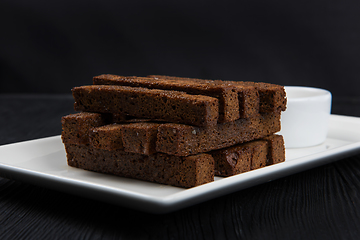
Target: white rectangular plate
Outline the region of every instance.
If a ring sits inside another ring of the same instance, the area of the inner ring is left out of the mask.
[[[349,156],[360,151],[360,118],[335,115],[331,115],[327,140],[321,145],[313,147],[296,149],[286,149],[286,161],[282,163],[255,170],[227,178],[216,177],[214,182],[188,189],[153,183],[132,179],[119,177],[87,171],[67,166],[65,151],[60,136],[46,138],[0,146],[0,176],[66,192],[144,211],[154,213],[166,213],[246,188],[282,177]]]

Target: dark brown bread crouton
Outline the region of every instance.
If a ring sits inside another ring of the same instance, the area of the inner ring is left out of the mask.
[[[94,147],[99,149],[110,150],[124,149],[123,143],[122,140],[122,134],[121,130],[123,126],[122,124],[108,124],[110,125],[106,125],[90,129],[88,134],[89,138],[89,143]]]
[[[123,86],[103,85],[92,85],[72,88],[72,90],[75,101],[74,108],[78,111],[106,113],[120,113],[140,118],[159,119],[172,122],[176,122],[198,126],[215,126],[218,120],[218,99],[206,96],[198,95],[190,95],[183,92]]]
[[[128,152],[144,154],[148,155],[156,152],[156,143],[158,128],[160,125],[159,123],[147,122],[139,122],[135,123],[123,125],[122,132],[122,139],[124,147],[124,151]]]
[[[202,154],[186,157],[178,157],[160,153],[149,155],[144,155],[132,153],[128,153],[121,150],[110,151],[99,149],[86,145],[65,144],[68,164],[70,166],[92,171],[148,181],[164,184],[187,188],[198,186],[210,182],[214,181],[214,161],[211,155],[207,154]]]
[[[284,87],[284,86],[274,84],[258,82],[250,82],[238,81],[240,82],[235,82],[236,84],[244,86],[253,86],[258,90],[259,94],[260,103],[259,110],[261,113],[272,112],[276,112],[285,111],[287,102],[286,97],[286,93]]]
[[[109,116],[107,115],[96,113],[81,112],[81,113],[72,114],[65,116],[63,116],[61,120],[63,132],[62,130],[62,140],[64,143],[87,144],[89,143],[89,136],[88,131],[92,128],[104,125],[109,122]]]
[[[133,119],[120,123],[109,123],[109,121],[113,121],[114,119],[112,115],[95,113],[82,112],[80,113],[67,115],[62,118],[62,125],[63,129],[62,134],[63,143],[67,142],[77,144],[89,144],[95,148],[107,150],[116,150],[121,149],[125,151],[143,154],[151,154],[156,152],[156,142],[157,128],[160,123],[149,122],[148,120],[140,119]]]
[[[281,126],[280,119],[280,113],[275,113],[273,114],[264,114],[256,117],[245,119],[241,119],[228,123],[222,123],[210,128],[202,128],[181,124],[169,123],[160,125],[158,131],[156,151],[166,153],[171,155],[184,156],[210,151],[227,147],[237,144],[262,138],[277,132],[280,131]]]
[[[269,150],[268,148],[268,160],[267,165],[271,165],[286,161],[285,160],[285,152],[284,139],[282,135],[278,135],[274,134],[264,138],[263,140],[264,140],[268,141],[269,145],[268,143]]]
[[[136,87],[141,87],[153,89],[183,91],[190,94],[199,95],[203,95],[213,97],[219,99],[219,122],[226,122],[233,121],[240,118],[238,95],[235,90],[235,87],[230,84],[219,82],[220,83],[212,82],[202,82],[189,79],[179,79],[175,80],[159,78],[130,77],[106,74],[93,77],[93,85],[116,85]]]
[[[215,175],[220,176],[230,176],[271,165],[285,161],[285,151],[283,137],[280,135],[271,135],[262,139],[236,145],[226,148],[210,152],[214,159],[215,163]]]
[[[232,87],[237,96],[239,109],[239,114],[240,118],[249,118],[255,116],[259,114],[259,94],[255,86],[249,84],[243,85],[239,84],[235,81],[210,80],[204,79],[188,78],[168,76],[158,75],[149,75],[148,77],[155,79],[173,80],[179,81],[183,80],[184,81],[194,81],[199,83],[208,84],[212,84],[227,85]]]
[[[194,79],[201,82],[210,82],[225,83],[237,86],[238,87],[239,99],[240,113],[244,119],[253,116],[257,112],[263,113],[270,112],[286,111],[286,95],[285,90],[283,86],[274,84],[258,82],[242,81],[232,81],[214,80]],[[168,76],[156,75],[150,75],[149,77],[157,78],[172,79],[192,79],[194,78],[185,78]],[[253,93],[256,91],[258,93]]]
[[[246,172],[266,166],[267,158],[268,146],[267,141],[259,140],[249,142],[237,145],[227,148],[215,151],[210,153],[213,157],[215,162],[215,175],[222,176],[230,176]]]

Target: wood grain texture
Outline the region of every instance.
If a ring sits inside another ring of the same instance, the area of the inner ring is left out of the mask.
[[[149,214],[31,185],[21,182],[0,178],[0,239],[149,239],[278,239],[360,239],[360,207],[360,154],[339,161],[214,199],[172,213],[161,215]],[[50,96],[42,99],[31,97],[12,98],[11,106],[23,107],[18,111],[13,111],[0,101],[0,114],[8,113],[6,118],[0,118],[1,123],[11,127],[20,126],[16,129],[0,128],[0,143],[4,143],[47,136],[57,133],[61,115],[71,111],[71,99],[56,100]],[[34,130],[25,131],[30,125]],[[25,115],[27,122],[23,121]],[[1,101],[5,98],[0,96]]]
[[[360,211],[357,207],[360,203],[359,193],[360,189],[360,155],[265,184],[241,191],[172,213],[163,215],[153,215],[103,203],[9,180],[0,179],[0,239],[27,239],[31,238],[76,239],[356,239],[360,234],[358,227],[360,219]]]

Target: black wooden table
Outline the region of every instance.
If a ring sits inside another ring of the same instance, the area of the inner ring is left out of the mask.
[[[0,239],[208,239],[360,239],[360,154],[359,154],[319,167],[207,201],[169,214],[154,215],[56,191],[9,179],[0,178]],[[0,145],[57,135],[61,133],[60,117],[73,112],[73,98],[69,95],[0,95]],[[333,113],[345,115],[360,116],[360,101],[356,99],[334,99]]]

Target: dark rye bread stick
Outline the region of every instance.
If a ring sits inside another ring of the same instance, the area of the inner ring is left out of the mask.
[[[247,107],[254,110],[257,105],[259,113],[282,111],[286,111],[286,95],[284,87],[280,85],[267,83],[258,82],[242,81],[231,81],[215,80],[211,80],[195,79],[198,81],[204,81],[209,82],[214,81],[219,83],[221,82],[235,85],[241,88],[248,89],[250,88],[255,90],[258,94],[257,96],[253,95],[251,91],[247,93],[240,90],[239,93],[240,109]],[[169,76],[155,75],[150,75],[147,77],[170,79],[193,79],[191,78],[173,77]],[[255,106],[251,106],[252,103]],[[247,115],[248,117],[251,115]]]
[[[106,147],[113,146],[114,136],[119,136],[116,138],[122,138],[123,151],[144,154],[151,154],[157,152],[162,152],[172,155],[185,156],[227,147],[239,143],[261,138],[276,132],[280,130],[280,114],[267,114],[257,116],[250,119],[240,119],[234,122],[218,124],[217,127],[209,128],[200,128],[182,124],[143,122],[118,125],[122,132],[106,127],[107,130],[98,141],[103,143],[101,148],[111,150],[116,148],[110,149]],[[93,128],[92,132],[97,132],[105,127]],[[178,137],[175,141],[174,135]],[[94,142],[91,138],[90,143]],[[109,141],[108,145],[105,141]]]
[[[182,123],[197,126],[213,126],[217,124],[218,118],[218,99],[211,97],[200,95],[190,95],[183,92],[135,87],[107,85],[93,85],[87,86],[76,87],[72,89],[73,96],[75,100],[74,109],[77,111],[105,113],[120,113],[138,118],[159,119],[166,121]]]
[[[233,81],[212,80],[204,79],[189,78],[169,76],[159,75],[150,75],[147,77],[157,80],[161,80],[184,81],[193,81],[199,83],[207,84],[224,85],[231,86],[236,93],[239,107],[239,112],[240,118],[249,118],[255,116],[259,114],[259,104],[260,100],[258,91],[255,87],[249,84],[245,85],[233,84],[237,82]]]
[[[158,126],[160,125],[159,123],[147,122],[137,122],[139,123],[117,124],[111,124],[93,128],[89,130],[89,144],[96,148],[107,150],[111,151],[120,149],[126,152],[130,152],[135,153],[144,154],[148,155],[156,152],[156,139]]]
[[[233,121],[240,118],[238,94],[236,92],[234,86],[225,83],[205,82],[196,81],[189,79],[179,79],[175,80],[159,78],[161,79],[143,77],[129,76],[121,76],[109,74],[105,74],[93,77],[93,85],[116,85],[136,87],[141,87],[153,89],[183,91],[189,94],[210,96],[218,99],[219,103],[219,122],[226,122]]]
[[[283,138],[281,135],[273,135],[257,140],[236,145],[226,148],[210,152],[208,153],[213,156],[215,163],[215,176],[231,176],[278,163],[285,161],[285,150]]]
[[[157,142],[156,147],[156,151],[178,156],[186,156],[204,152],[206,152],[231,146],[237,144],[262,138],[277,132],[280,131],[281,126],[280,119],[280,113],[269,113],[246,119],[241,119],[228,123],[222,123],[210,128],[204,128],[172,123],[161,124],[158,129]]]
[[[100,149],[109,150],[118,150],[118,149],[122,150],[124,149],[122,137],[122,130],[123,124],[109,124],[103,126],[91,128],[88,133],[89,140],[89,144],[93,147]]]
[[[61,121],[62,125],[62,132],[61,136],[64,143],[85,144],[89,144],[89,130],[92,128],[102,126],[108,124],[111,120],[110,115],[97,113],[79,112],[81,113],[71,114],[62,117]]]
[[[280,118],[279,114],[266,114],[249,119],[240,119],[234,122],[225,124],[226,123],[219,124],[215,127],[211,128],[203,128],[180,124],[145,122],[139,122],[103,125],[108,122],[99,123],[95,120],[99,119],[104,114],[88,113],[81,113],[77,114],[73,114],[63,117],[62,122],[63,128],[62,137],[63,141],[78,144],[90,144],[96,148],[108,150],[112,150],[121,149],[127,152],[132,152],[142,154],[151,154],[157,151],[175,155],[184,156],[226,147],[236,144],[264,137],[280,130]],[[79,119],[75,123],[74,119]],[[276,139],[271,140],[276,142]]]
[[[266,166],[267,156],[267,151],[268,147],[266,141],[256,140],[246,143],[237,145],[227,148],[212,152],[211,153],[214,159],[215,163],[215,176],[231,176],[242,173],[246,172]]]
[[[124,125],[122,129],[122,140],[124,148],[124,151],[128,152],[144,154],[148,155],[156,153],[156,144],[158,128],[160,125],[159,123],[149,122],[140,122],[134,123]]]
[[[81,145],[89,144],[95,148],[112,151],[113,150],[125,150],[123,151],[149,155],[156,152],[156,141],[157,129],[160,123],[148,122],[139,119],[133,120],[128,120],[122,123],[113,123],[109,124],[107,114],[81,112],[81,113],[72,114],[62,117],[62,139],[64,143],[69,143]],[[106,121],[102,120],[106,117]]]
[[[268,150],[267,161],[267,165],[271,165],[286,161],[285,160],[285,152],[284,139],[282,135],[273,134],[262,139],[268,142]]]
[[[171,156],[166,154],[158,153],[150,155],[144,155],[132,153],[128,153],[120,150],[109,151],[95,148],[88,145],[65,144],[68,165],[74,167],[101,173],[111,174],[119,176],[181,187],[188,188],[197,186],[214,181],[214,161],[211,155],[207,154],[200,154],[192,156],[184,157]]]
[[[253,86],[258,90],[259,94],[260,102],[260,107],[259,105],[260,112],[270,112],[285,111],[287,102],[285,90],[283,86],[269,83],[257,82],[253,82],[239,81],[234,83],[238,84],[236,85],[247,86]]]
[[[122,139],[120,133],[120,127],[123,124],[113,124],[114,120],[119,120],[117,117],[113,118],[111,114],[106,114],[83,112],[79,112],[81,113],[70,114],[62,117],[61,121],[62,125],[62,131],[61,135],[63,143],[69,143],[81,145],[85,145],[90,144],[97,148],[111,150],[119,149],[123,149]]]

